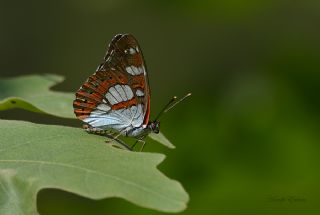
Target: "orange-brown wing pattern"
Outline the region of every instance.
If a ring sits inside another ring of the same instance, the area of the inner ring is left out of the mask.
[[[99,66],[96,72],[87,79],[87,80],[76,93],[76,98],[73,104],[75,113],[78,118],[88,123],[93,127],[98,127],[104,129],[112,128],[119,131],[130,127],[134,128],[147,124],[149,119],[150,105],[150,92],[146,70],[146,68],[141,50],[135,38],[131,35],[123,35],[119,34],[114,37],[110,44],[106,55],[103,62]]]

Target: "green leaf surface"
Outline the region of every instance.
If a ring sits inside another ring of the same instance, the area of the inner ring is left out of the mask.
[[[153,133],[151,133],[147,136],[150,138],[164,145],[164,146],[168,146],[166,147],[173,149],[176,147],[164,136],[161,132],[157,134]]]
[[[38,191],[45,188],[54,188],[63,190],[93,199],[101,199],[109,197],[120,197],[140,206],[166,212],[178,212],[184,210],[188,201],[188,195],[177,181],[169,179],[155,167],[164,160],[165,156],[161,154],[132,152],[115,148],[105,143],[105,137],[87,134],[80,129],[61,126],[43,125],[20,121],[14,121],[0,120],[0,214],[8,214],[12,215],[21,214],[36,214],[36,199]]]
[[[8,78],[0,80],[0,110],[5,110],[15,108],[20,108],[35,112],[44,113],[60,117],[71,118],[75,118],[73,110],[72,102],[74,98],[74,94],[70,93],[51,91],[49,88],[63,81],[65,79],[61,76],[49,74],[45,75],[29,75],[12,78]]]
[[[60,117],[71,118],[75,118],[72,104],[74,97],[74,93],[70,93],[51,91],[49,88],[63,81],[65,79],[61,76],[50,74],[46,74],[44,75],[29,75],[12,78],[0,79],[0,111],[15,108],[20,108],[34,112],[48,114]],[[150,134],[149,137],[169,148],[174,148],[174,146],[162,133],[157,134]]]

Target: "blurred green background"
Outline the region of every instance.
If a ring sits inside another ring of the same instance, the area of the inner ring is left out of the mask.
[[[190,91],[194,95],[165,116],[161,125],[162,132],[178,147],[173,151],[152,142],[147,145],[146,150],[165,153],[168,157],[159,167],[167,176],[181,181],[191,198],[187,209],[181,214],[320,214],[319,158],[320,146],[320,99],[320,1],[297,1],[281,0],[259,1],[250,0],[234,1],[206,1],[202,0],[158,1],[101,0],[7,1],[2,0],[0,8],[0,75],[4,77],[35,73],[53,73],[65,76],[67,80],[53,89],[63,91],[76,91],[86,78],[93,73],[105,54],[107,45],[116,33],[132,33],[138,40],[143,50],[148,69],[152,95],[152,117],[156,114],[173,95],[181,96]],[[42,215],[65,214],[163,214],[152,210],[140,208],[121,199],[90,200],[57,190],[44,190],[39,194],[38,207]],[[0,112],[0,118],[29,120],[35,122],[81,126],[80,121],[59,119],[18,110]]]

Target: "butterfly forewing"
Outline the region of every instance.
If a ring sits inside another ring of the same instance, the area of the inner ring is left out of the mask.
[[[111,128],[118,131],[121,131],[143,126],[147,124],[149,119],[150,105],[150,92],[146,68],[141,50],[136,40],[132,35],[126,34],[125,35],[119,34],[114,37],[110,44],[106,55],[103,61],[99,66],[96,72],[87,79],[87,80],[77,92],[76,97],[73,104],[75,113],[77,117],[90,125],[90,126],[102,129],[107,129]]]

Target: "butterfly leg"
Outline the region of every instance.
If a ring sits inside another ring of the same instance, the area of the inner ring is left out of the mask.
[[[140,149],[140,152],[142,152],[146,144],[146,141],[144,140],[145,136],[142,137],[138,138],[140,139],[136,139],[136,141],[132,146],[131,145],[132,151],[138,142],[142,142],[142,145]]]
[[[121,134],[121,132],[115,136],[114,136],[106,131],[92,127],[88,126],[89,125],[84,125],[83,128],[89,133],[107,137],[111,140],[107,140],[106,143],[108,143],[112,144],[113,141],[115,141],[122,147],[120,148],[126,149],[132,151],[132,148],[128,146],[128,145],[118,138]]]
[[[144,147],[145,147],[146,141],[144,140],[145,136],[137,138],[135,142],[131,147],[132,151],[133,150],[135,146],[136,146],[138,142],[142,142],[142,146],[140,150],[140,152],[143,151]]]
[[[122,134],[123,131],[119,132],[118,134],[114,136],[112,135],[116,133],[111,134],[113,133],[106,135],[110,140],[105,141],[108,143],[112,143],[114,141],[121,140],[117,138]],[[125,145],[127,145],[126,143]]]
[[[133,151],[135,146],[136,146],[138,142],[142,142],[142,146],[140,150],[140,152],[143,151],[144,148],[146,144],[146,141],[145,141],[141,139],[137,139],[133,145],[131,147],[132,152]]]
[[[109,141],[110,142],[114,141],[112,140],[117,140],[118,138],[122,133],[123,132],[119,132],[117,135],[113,136],[114,135],[108,135],[111,137]]]
[[[135,142],[131,147],[132,151],[136,145],[139,141],[140,140],[136,140]]]
[[[122,149],[126,149],[130,151],[134,150],[133,149],[121,140],[116,137],[109,134],[105,134],[105,136],[109,138],[111,140],[107,140],[106,143],[110,144],[114,143],[112,142],[115,141],[119,144]]]
[[[146,141],[144,140],[140,140],[138,141],[142,142],[142,146],[141,147],[140,152],[142,152],[146,144]]]
[[[119,136],[123,134],[124,131],[125,133],[125,130],[120,131],[117,135],[114,135],[116,136],[106,134],[107,137],[111,139],[105,142],[113,144],[111,143],[114,141],[115,141],[121,145],[122,147],[123,149],[123,147],[128,150],[132,151],[132,147],[128,146],[128,145],[118,138]]]

